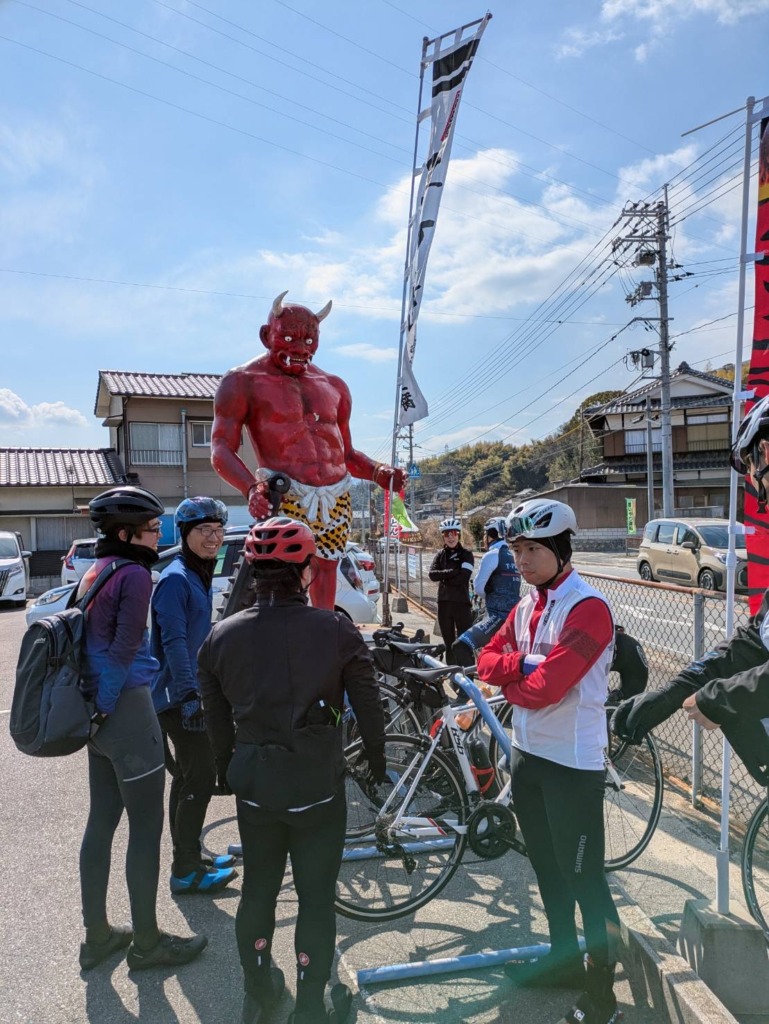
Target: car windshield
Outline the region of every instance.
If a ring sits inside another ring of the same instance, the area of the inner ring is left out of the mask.
[[[81,559],[95,559],[95,543],[89,544],[81,544],[76,546],[75,557]]]
[[[0,538],[0,558],[18,558],[20,553],[17,543],[13,538],[9,537]]]
[[[721,549],[727,549],[729,541],[728,532],[728,526],[722,525],[708,525],[697,527],[704,543],[711,547]],[[745,532],[744,527],[740,524],[736,524],[737,539],[737,547],[745,547]]]

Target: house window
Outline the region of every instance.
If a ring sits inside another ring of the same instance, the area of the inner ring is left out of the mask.
[[[183,450],[181,426],[177,424],[153,423],[130,423],[130,462],[134,465],[183,465]]]
[[[211,441],[212,421],[205,422],[191,422],[192,447],[210,447]]]
[[[625,449],[626,453],[645,453],[647,450],[647,433],[646,429],[641,429],[637,430],[625,430]],[[655,452],[661,451],[661,429],[652,427],[652,451]]]

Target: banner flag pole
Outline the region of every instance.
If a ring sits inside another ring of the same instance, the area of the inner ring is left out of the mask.
[[[481,38],[492,15],[488,10],[483,17],[432,39],[423,38],[420,66],[418,103],[410,189],[409,212],[402,295],[402,304],[392,444],[391,465],[396,466],[398,431],[428,416],[428,406],[414,376],[413,362],[416,345],[416,326],[422,300],[427,263],[432,243],[446,177],[461,96]],[[385,524],[385,566],[383,588],[383,625],[390,626],[389,578],[390,521]],[[420,125],[429,118],[431,127],[425,160],[419,162]],[[431,105],[422,110],[425,70],[432,68]]]

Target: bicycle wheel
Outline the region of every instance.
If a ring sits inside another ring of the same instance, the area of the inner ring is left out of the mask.
[[[769,797],[755,811],[749,823],[744,842],[742,861],[742,879],[745,898],[751,914],[763,930],[769,944]]]
[[[391,920],[413,913],[432,899],[447,885],[460,863],[466,844],[464,828],[468,813],[467,798],[462,779],[446,757],[436,749],[426,763],[428,740],[406,735],[387,735],[385,746],[388,780],[381,786],[370,787],[357,763],[362,747],[358,743],[347,749],[348,773],[346,777],[347,811],[347,834],[344,855],[338,879],[336,909],[345,916],[366,922]],[[405,799],[420,770],[421,775],[411,798]],[[396,818],[410,818],[401,829],[392,824]]]
[[[659,821],[663,800],[663,777],[657,745],[652,734],[648,734],[637,746],[622,742],[610,745],[610,755],[606,757],[604,807],[605,865],[607,872],[626,867],[640,855],[649,843]]]
[[[423,728],[419,718],[413,707],[409,695],[396,686],[378,679],[378,687],[384,714],[386,732],[418,736],[422,734]],[[357,722],[350,708],[347,708],[345,718],[345,745],[349,746],[360,739],[360,733]]]
[[[663,801],[663,780],[660,760],[655,740],[650,734],[636,747],[610,735],[609,757],[606,764],[604,806],[605,840],[605,870],[616,870],[627,866],[635,860],[647,846],[658,823]],[[505,757],[493,734],[489,741],[489,754],[500,786],[509,781]],[[501,709],[498,715],[500,722],[509,734],[511,729],[513,707],[509,706]]]

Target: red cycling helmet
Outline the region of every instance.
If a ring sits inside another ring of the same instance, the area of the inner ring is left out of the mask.
[[[301,564],[310,556],[317,553],[314,537],[309,527],[303,523],[285,516],[276,516],[253,525],[245,541],[245,557],[250,562],[276,560]]]

